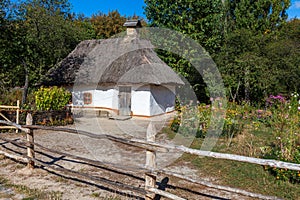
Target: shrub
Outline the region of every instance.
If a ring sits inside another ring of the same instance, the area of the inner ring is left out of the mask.
[[[35,102],[37,110],[42,110],[46,111],[53,110],[62,110],[68,103],[71,99],[71,93],[65,89],[63,88],[59,88],[55,86],[48,88],[42,87],[37,91],[35,93]]]

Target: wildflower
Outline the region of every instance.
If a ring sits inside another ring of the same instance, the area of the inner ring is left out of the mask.
[[[257,110],[258,115],[259,114],[263,113],[263,110]]]

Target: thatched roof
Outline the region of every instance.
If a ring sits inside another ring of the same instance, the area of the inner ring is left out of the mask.
[[[54,68],[49,71],[42,85],[48,85],[99,84],[99,85],[104,84],[154,84],[158,85],[167,84],[184,85],[183,81],[179,78],[177,74],[158,57],[154,51],[153,47],[149,41],[136,38],[127,37],[123,38],[118,38],[102,40],[89,40],[83,41],[64,59]]]

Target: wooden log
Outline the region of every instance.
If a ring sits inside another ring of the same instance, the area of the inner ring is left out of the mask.
[[[180,146],[165,144],[161,144],[156,142],[152,142],[138,139],[128,139],[120,138],[112,136],[105,134],[98,135],[83,131],[78,131],[74,129],[58,128],[39,126],[22,126],[24,130],[24,128],[28,128],[48,130],[52,130],[56,131],[60,130],[66,132],[73,133],[99,139],[107,139],[129,145],[137,147],[154,151],[169,152],[167,151],[171,150],[179,152],[183,152],[195,155],[209,157],[217,158],[243,162],[262,165],[280,168],[293,170],[300,171],[300,164],[290,163],[286,162],[267,159],[263,159],[250,157],[231,154],[219,153],[215,152],[192,149],[184,146]],[[0,123],[5,122],[7,121],[1,121],[0,119]]]
[[[144,195],[146,194],[146,192],[143,188],[139,188],[134,186],[121,183],[116,181],[112,181],[105,178],[92,176],[86,173],[79,172],[68,169],[63,168],[59,167],[55,167],[51,165],[38,160],[34,158],[30,158],[26,156],[24,156],[28,159],[33,161],[37,164],[54,171],[63,173],[63,175],[71,177],[76,177],[80,179],[81,180],[89,180],[109,186],[113,186],[119,189],[120,188],[127,190],[129,190]]]
[[[175,150],[195,155],[209,157],[229,160],[242,162],[256,164],[264,166],[267,166],[279,168],[300,171],[300,164],[291,163],[280,161],[273,160],[269,159],[263,159],[250,157],[237,155],[232,154],[220,153],[208,151],[199,150],[195,149],[191,149],[187,147],[181,146],[173,146],[172,148],[176,149]]]
[[[15,106],[12,106],[0,105],[0,108],[13,109],[17,109],[19,107]]]
[[[146,190],[147,191],[151,192],[155,194],[159,194],[158,195],[166,197],[173,200],[186,200],[186,199],[179,197],[178,196],[165,191],[150,187],[147,187]]]
[[[52,127],[33,125],[26,125],[21,127],[25,128],[36,129],[46,130],[59,131],[76,134],[85,136],[97,139],[107,139],[116,142],[139,148],[153,151],[157,151],[167,153],[168,151],[169,150],[162,146],[157,146],[150,144],[145,143],[145,141],[142,143],[138,141],[133,140],[130,138],[121,138],[117,137],[107,134],[96,134],[85,131],[78,130],[74,129],[64,128]]]
[[[6,120],[6,121],[11,122],[9,119],[0,112],[0,116]]]
[[[5,156],[5,157],[9,158],[22,162],[27,163],[28,161],[28,159],[24,158],[24,157],[8,153],[4,151],[0,150],[0,154]]]
[[[0,119],[0,124],[4,124],[15,127],[15,128],[19,128],[18,129],[23,131],[27,133],[28,132],[31,130],[27,128],[23,128],[22,126],[12,122],[1,120]]]
[[[19,124],[19,120],[20,108],[20,102],[21,101],[17,100],[17,107],[18,107],[16,111],[16,124]],[[18,133],[19,129],[16,129],[16,133]]]
[[[236,188],[233,188],[224,186],[216,185],[207,181],[200,180],[196,180],[185,176],[185,175],[178,174],[170,171],[164,170],[157,170],[157,172],[162,173],[166,175],[173,176],[192,183],[201,185],[212,188],[229,192],[235,193],[254,198],[269,200],[273,199],[277,200],[281,199],[273,196],[268,196],[260,194],[250,192]],[[77,160],[82,161],[93,164],[94,165],[106,168],[116,170],[118,170],[116,166],[114,164],[106,163],[103,164],[102,162],[90,160],[88,159],[75,156],[65,153],[64,153],[44,147],[38,144],[34,143],[34,145],[39,147],[45,150],[65,156],[73,158]],[[23,162],[28,162],[28,159],[2,151],[0,151],[0,154],[2,154],[9,158],[10,158]],[[0,136],[0,139],[4,141],[8,142],[21,147],[31,145],[27,142],[28,143],[22,142],[18,142],[4,138]],[[149,171],[148,170],[147,174],[151,176],[151,172]],[[160,193],[155,193],[163,196],[165,196]],[[121,168],[123,166],[117,165]],[[143,171],[143,169],[147,170],[145,168],[141,168]],[[125,169],[126,165],[122,168]]]
[[[0,129],[16,129],[16,127],[12,126],[0,126]]]
[[[146,168],[153,171],[156,169],[156,152],[147,150],[146,153]],[[147,132],[146,137],[147,141],[151,142],[155,142],[155,137],[157,132],[155,126],[150,122],[147,128]],[[156,182],[156,177],[157,176],[146,173],[145,176],[145,189],[150,188],[155,188]],[[145,195],[145,199],[148,200],[153,200],[155,197],[155,193],[148,193]]]
[[[254,193],[243,190],[237,188],[233,188],[225,186],[222,186],[211,183],[207,181],[201,180],[197,180],[190,178],[185,175],[175,173],[170,171],[164,170],[160,170],[159,173],[162,173],[166,175],[175,177],[186,181],[189,182],[211,188],[219,190],[221,190],[238,194],[242,194],[241,195],[259,199],[270,200],[282,200],[279,198],[274,196],[270,196]]]
[[[70,154],[63,152],[55,150],[48,148],[36,143],[34,143],[34,146],[42,149],[46,151],[60,155],[67,157],[72,158],[76,160],[81,161],[94,166],[103,168],[111,171],[112,170],[122,173],[127,173],[127,175],[134,176],[134,174],[130,174],[129,171],[133,172],[137,172],[150,173],[150,171],[145,168],[139,167],[134,167],[117,164],[115,164],[107,162],[97,161]],[[0,139],[2,139],[1,136]]]
[[[29,146],[27,148],[27,155],[28,157],[33,159],[35,158],[34,145],[33,146],[34,140],[34,136],[32,128],[29,132],[27,132],[26,136],[28,143],[29,141]],[[32,120],[33,122],[32,116],[29,112],[26,117],[26,125],[32,125]],[[29,160],[27,167],[31,169],[34,169],[34,162],[33,160]]]

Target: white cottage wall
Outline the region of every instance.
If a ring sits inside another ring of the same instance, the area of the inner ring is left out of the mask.
[[[97,107],[113,109],[118,109],[118,89],[112,86],[102,86],[96,89],[97,88],[88,87],[80,86],[82,87],[71,88],[67,88],[68,90],[72,92],[72,101],[74,106],[93,107]],[[90,93],[92,96],[92,103],[90,104],[84,104],[84,93]]]
[[[133,86],[132,87],[132,93],[131,106],[131,110],[134,116],[135,115],[149,116],[151,115],[150,110],[150,85],[135,85]]]
[[[133,115],[140,116],[152,116],[162,114],[169,112],[174,111],[175,107],[175,101],[176,87],[168,85],[161,86],[149,85],[133,85],[131,95],[131,110]],[[92,108],[92,107],[99,108],[106,108],[114,110],[119,110],[119,101],[118,97],[119,93],[118,86],[101,86],[96,89],[89,87],[76,87],[76,91],[74,91],[74,88],[67,88],[72,92],[73,98],[73,105]],[[92,104],[84,104],[83,97],[84,93],[92,93]]]
[[[98,107],[114,109],[118,109],[114,104],[115,99],[117,95],[116,94],[117,92],[115,88],[107,87],[103,87],[100,89],[94,90],[93,95],[93,105],[94,107]]]

